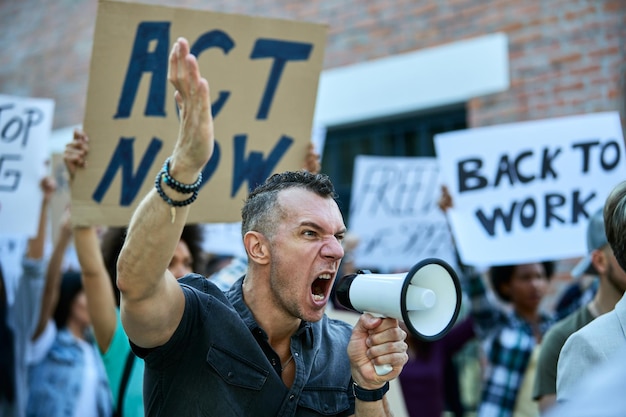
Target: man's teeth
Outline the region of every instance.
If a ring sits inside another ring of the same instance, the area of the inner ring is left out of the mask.
[[[313,285],[313,296],[314,300],[319,301],[323,301],[325,298],[325,291],[324,291],[322,286],[317,285]],[[317,279],[326,281],[332,279],[332,275],[330,274],[322,274],[317,277]]]

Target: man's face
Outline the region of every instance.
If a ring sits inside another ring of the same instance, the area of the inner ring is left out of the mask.
[[[278,222],[274,236],[270,241],[270,284],[275,303],[288,315],[312,322],[317,321],[322,318],[341,259],[344,253],[341,243],[345,233],[345,226],[339,209],[334,199],[321,197],[311,192],[298,188],[292,188],[280,192],[278,197],[281,213],[277,214]]]

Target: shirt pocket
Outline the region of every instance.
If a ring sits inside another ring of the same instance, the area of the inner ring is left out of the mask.
[[[268,378],[268,371],[251,362],[240,356],[222,349],[213,345],[209,350],[206,357],[207,362],[227,384],[243,388],[260,391]]]
[[[340,416],[353,414],[347,394],[344,388],[324,387],[305,387],[301,394],[299,401],[299,405],[303,413],[298,415],[307,416],[309,415],[314,416],[324,415],[331,416]]]

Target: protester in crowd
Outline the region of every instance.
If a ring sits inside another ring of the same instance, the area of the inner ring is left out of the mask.
[[[53,193],[56,188],[56,183],[52,177],[45,177],[41,182],[41,188],[43,192],[39,222],[36,236],[28,240],[27,248],[22,261],[23,271],[18,283],[16,292],[12,303],[8,302],[6,286],[3,275],[0,281],[0,417],[21,417],[25,416],[28,387],[27,376],[28,372],[27,353],[29,344],[39,321],[42,295],[45,284],[45,267],[44,252],[49,204]]]
[[[576,385],[586,378],[593,369],[604,362],[624,359],[615,355],[626,347],[626,299],[623,295],[615,305],[614,309],[602,315],[572,334],[564,344],[558,359],[557,372],[557,401],[568,401],[573,399]],[[613,189],[606,200],[603,212],[606,237],[610,247],[607,252],[612,251],[614,256],[607,256],[606,268],[615,270],[611,273],[617,275],[617,269],[621,275],[626,268],[626,182],[622,182]]]
[[[533,398],[539,401],[540,412],[544,412],[556,402],[557,363],[561,349],[570,335],[587,324],[600,315],[612,310],[623,295],[626,288],[626,273],[619,267],[611,249],[608,244],[604,229],[603,212],[601,208],[592,215],[587,226],[587,243],[588,253],[576,266],[572,272],[572,276],[578,280],[582,274],[592,274],[597,275],[599,283],[598,291],[593,299],[568,316],[556,323],[545,335],[539,357],[536,378],[534,386]]]
[[[176,90],[175,97],[181,111],[181,128],[169,165],[161,174],[162,179],[142,201],[133,215],[126,240],[118,261],[117,283],[121,293],[122,321],[137,354],[145,359],[146,415],[251,415],[260,416],[295,415],[389,415],[385,395],[389,379],[397,377],[407,359],[405,337],[396,320],[376,318],[364,313],[353,330],[348,324],[329,320],[323,313],[343,252],[341,241],[346,229],[328,176],[301,171],[273,175],[249,195],[242,212],[242,233],[248,259],[248,273],[224,293],[203,277],[198,278],[208,286],[205,293],[178,283],[166,268],[178,240],[198,187],[196,179],[213,152],[214,140],[208,86],[185,39],[179,38],[173,46],[168,75]],[[381,376],[375,372],[374,364],[392,366],[392,372]]]
[[[89,333],[91,323],[87,307],[87,300],[82,285],[80,272],[66,271],[63,275],[58,301],[54,314],[54,320],[57,330],[56,337],[44,359],[32,366],[29,372],[30,386],[26,413],[27,417],[41,417],[84,416],[107,417],[111,416],[111,397],[107,378],[101,361]]]
[[[552,262],[544,261],[524,264],[491,266],[488,273],[491,288],[499,301],[492,299],[480,274],[469,274],[463,278],[465,290],[471,301],[471,312],[475,325],[476,334],[480,338],[485,361],[485,365],[481,398],[477,412],[478,417],[497,416],[505,417],[514,416],[537,416],[539,412],[537,404],[532,399],[532,387],[536,370],[536,362],[543,335],[555,321],[554,315],[540,310],[542,300],[546,293],[554,267]],[[452,198],[444,185],[438,206],[444,211],[452,207]]]

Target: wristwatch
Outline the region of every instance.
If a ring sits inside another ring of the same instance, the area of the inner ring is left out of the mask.
[[[353,393],[355,397],[359,400],[363,401],[370,402],[378,401],[382,399],[389,389],[389,382],[387,382],[380,388],[372,390],[365,389],[360,387],[353,381]]]

